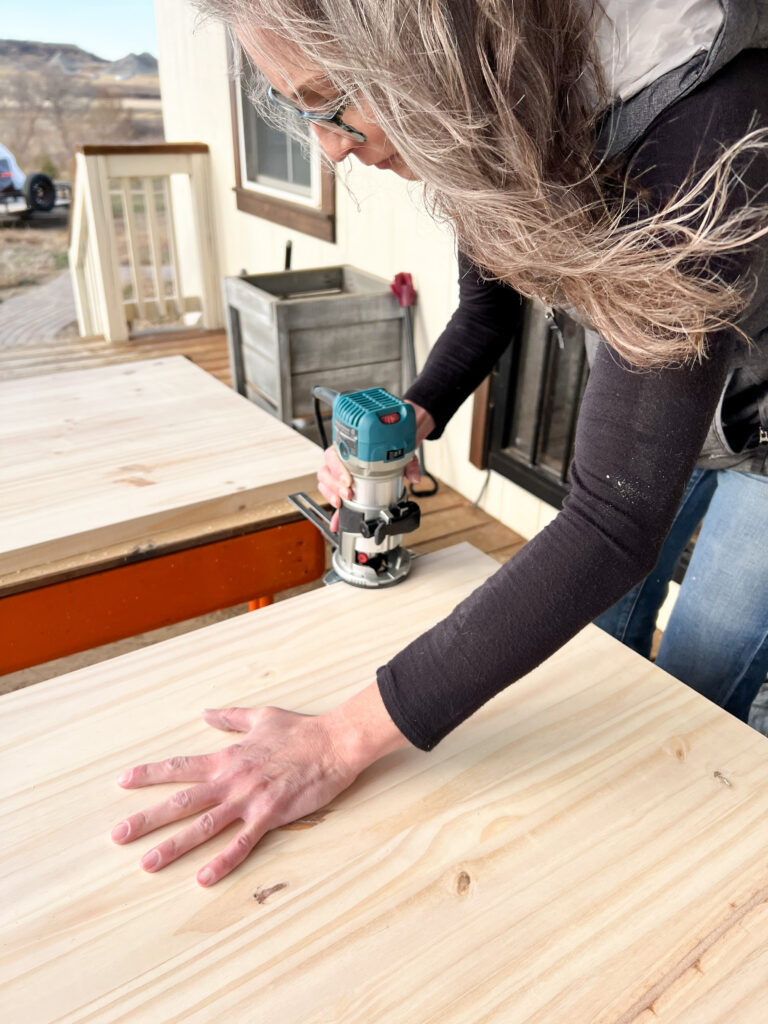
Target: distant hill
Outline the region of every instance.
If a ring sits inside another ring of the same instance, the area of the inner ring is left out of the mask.
[[[0,40],[0,60],[34,69],[38,69],[55,60],[71,70],[85,70],[88,65],[96,65],[100,71],[108,62],[72,44],[56,44],[14,40]]]
[[[0,63],[31,71],[38,71],[48,67],[53,67],[68,74],[106,75],[122,80],[145,75],[154,76],[158,75],[158,63],[155,57],[146,52],[139,54],[131,53],[116,61],[107,61],[72,44],[59,44],[14,40],[0,40]]]
[[[142,75],[158,75],[158,60],[149,53],[145,52],[141,54],[132,53],[122,59],[110,63],[103,69],[103,73],[122,79],[127,79]]]
[[[23,169],[47,169],[52,175],[66,180],[70,176],[75,147],[83,143],[121,143],[162,141],[163,129],[158,63],[152,55],[130,53],[116,61],[108,61],[75,45],[19,40],[0,40],[0,141],[12,152]]]

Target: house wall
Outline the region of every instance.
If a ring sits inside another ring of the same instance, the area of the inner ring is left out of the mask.
[[[431,344],[437,338],[456,304],[458,295],[456,260],[451,231],[432,222],[421,205],[418,186],[350,159],[351,166],[340,171],[337,181],[337,243],[330,244],[238,211],[233,190],[235,174],[230,115],[229,84],[224,27],[214,23],[199,24],[199,17],[187,0],[155,0],[164,124],[167,141],[201,141],[210,147],[214,206],[218,240],[217,258],[221,275],[282,270],[286,240],[292,240],[292,265],[295,269],[348,263],[389,280],[399,271],[410,271],[419,295],[415,327],[417,365],[421,367]],[[425,445],[427,468],[468,498],[477,499],[486,477],[468,462],[472,406],[471,398],[459,411],[440,440]],[[493,472],[480,503],[485,510],[522,535],[530,538],[551,520],[556,510]]]

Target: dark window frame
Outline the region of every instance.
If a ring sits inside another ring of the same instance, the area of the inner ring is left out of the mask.
[[[494,471],[550,505],[559,509],[570,490],[568,470],[573,453],[573,446],[578,410],[583,391],[577,403],[571,407],[568,430],[567,457],[564,461],[559,480],[556,475],[504,447],[504,441],[509,437],[511,420],[514,415],[514,406],[525,320],[523,302],[520,314],[513,325],[511,343],[491,373],[475,392],[469,460],[478,469]],[[672,579],[681,584],[695,544],[696,533],[679,558]],[[558,345],[557,333],[553,331],[540,341],[550,350],[544,359],[544,379],[551,364],[553,347]],[[545,390],[543,378],[540,391]],[[537,405],[541,411],[541,397]]]
[[[240,124],[238,105],[239,80],[234,75],[230,79],[230,104],[235,172],[235,193],[237,209],[243,212],[334,244],[336,235],[335,175],[324,161],[320,161],[320,206],[314,208],[285,199],[262,194],[246,185],[241,163]],[[229,67],[234,66],[236,56],[231,39],[227,37],[227,58]]]
[[[505,444],[515,412],[515,394],[520,372],[527,304],[523,302],[512,329],[512,341],[492,373],[475,393],[470,458],[472,464],[481,469],[492,469],[539,498],[558,508],[569,491],[568,470],[572,455],[576,419],[581,393],[571,411],[565,457],[557,473],[537,462],[534,452],[528,455]],[[548,429],[549,378],[556,366],[558,348],[563,344],[554,322],[553,329],[540,339],[535,339],[533,343],[545,346],[542,358],[542,375],[539,380],[535,419],[536,429]]]

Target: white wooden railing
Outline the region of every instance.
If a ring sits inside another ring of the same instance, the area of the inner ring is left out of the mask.
[[[76,171],[73,188],[69,258],[74,287],[79,330],[82,336],[102,335],[110,341],[124,341],[137,331],[197,323],[204,328],[222,327],[223,317],[210,192],[208,146],[198,143],[177,144],[81,146],[76,154]]]

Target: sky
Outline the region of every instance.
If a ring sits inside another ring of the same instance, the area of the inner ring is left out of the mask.
[[[0,18],[0,38],[55,43],[72,43],[97,56],[109,60],[119,59],[131,52],[139,53],[147,51],[157,57],[157,45],[154,17],[154,0],[39,0],[31,5],[20,0],[8,1],[3,6],[3,12]]]

